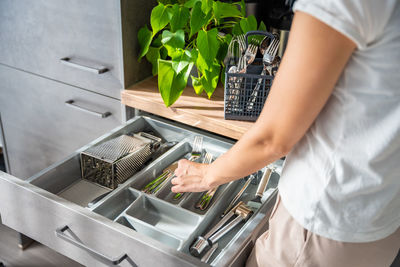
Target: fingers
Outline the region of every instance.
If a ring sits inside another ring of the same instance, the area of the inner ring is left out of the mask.
[[[178,166],[175,170],[174,172],[176,176],[180,176],[185,175],[188,173],[188,169],[189,165],[191,162],[185,159],[182,159],[178,161]]]
[[[171,187],[171,191],[174,193],[180,193],[189,192],[189,191],[184,189],[182,186],[178,185],[176,186]]]
[[[190,192],[194,192],[199,191],[198,187],[199,183],[199,177],[195,176],[181,175],[177,175],[171,180],[171,184],[174,186],[171,189],[172,192],[177,193]]]
[[[189,192],[189,191],[186,184],[185,186],[183,179],[180,178],[180,177],[176,177],[171,180],[171,184],[174,186],[171,189],[172,192],[174,193],[178,193]]]
[[[207,190],[201,187],[196,184],[179,184],[174,186],[171,189],[172,192],[175,193],[193,192],[202,192]]]
[[[207,190],[205,187],[204,182],[203,172],[202,170],[206,165],[189,161],[184,159],[178,161],[178,166],[175,172],[175,177],[171,181],[172,186],[171,191],[175,193],[192,192],[199,192]]]
[[[184,184],[187,179],[188,169],[191,162],[185,159],[182,159],[178,161],[178,166],[176,170],[174,172],[175,176],[176,177],[171,180],[171,184],[174,185],[171,189],[171,191],[175,193],[179,193],[188,192],[188,190],[185,186]]]

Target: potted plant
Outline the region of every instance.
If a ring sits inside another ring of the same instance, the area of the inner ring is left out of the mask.
[[[152,75],[158,75],[158,85],[163,101],[167,107],[171,105],[179,98],[187,84],[190,75],[192,81],[192,87],[199,96],[204,90],[210,98],[223,74],[224,65],[223,61],[226,55],[232,36],[242,34],[248,31],[257,29],[257,22],[254,16],[245,17],[245,1],[231,3],[211,0],[158,0],[158,5],[153,8],[150,19],[151,31],[147,25],[139,30],[138,37],[141,48],[139,60],[144,56],[152,65]],[[261,22],[258,29],[265,30],[265,25]],[[194,66],[196,71],[196,75],[191,75]]]

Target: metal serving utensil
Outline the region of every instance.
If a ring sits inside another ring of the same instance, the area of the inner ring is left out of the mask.
[[[190,248],[190,253],[195,256],[199,256],[208,248],[214,244],[230,231],[236,226],[243,221],[245,221],[253,214],[252,210],[247,207],[243,202],[240,202],[224,217],[204,236],[199,236],[195,242]],[[227,223],[232,217],[234,219]]]
[[[268,165],[265,169],[265,170],[262,177],[260,181],[254,198],[247,203],[248,206],[254,211],[258,210],[258,209],[262,204],[261,200],[264,195],[265,190],[267,186],[271,176],[274,170],[274,168],[272,165]]]
[[[208,263],[208,262],[211,258],[212,256],[218,248],[218,243],[214,243],[211,248],[207,251],[201,259],[202,262]]]
[[[244,192],[247,188],[254,178],[255,176],[251,174],[243,186],[240,190],[232,200],[226,209],[221,216],[222,217],[224,217],[232,208],[240,198],[243,194]]]

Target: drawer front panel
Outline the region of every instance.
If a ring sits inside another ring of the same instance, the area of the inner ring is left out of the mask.
[[[84,1],[74,0],[70,1],[56,0],[51,1],[41,0],[34,1],[26,0],[5,0],[0,2],[0,63],[64,82],[76,86],[120,99],[120,91],[123,87],[122,78],[122,56],[120,10],[120,1],[114,0],[90,0]]]
[[[43,190],[11,176],[5,173],[0,172],[0,211],[2,223],[38,241],[86,266],[104,266],[111,265],[109,261],[100,258],[99,255],[103,255],[107,259],[120,259],[125,253],[128,257],[122,261],[119,266],[199,266],[198,262],[188,256],[168,248],[160,247],[158,243],[147,237],[139,234],[132,230],[107,220],[103,217],[92,214],[89,210],[71,204]],[[68,226],[68,230],[64,231],[64,235],[85,247],[83,248],[56,235],[56,230],[62,231],[64,226]]]
[[[88,142],[121,124],[121,106],[120,101],[94,93],[53,81],[0,65],[0,92],[0,111],[5,140],[7,148],[10,170],[12,174],[20,178],[27,178],[43,169],[51,164],[60,160]],[[101,117],[102,113],[105,117]]]

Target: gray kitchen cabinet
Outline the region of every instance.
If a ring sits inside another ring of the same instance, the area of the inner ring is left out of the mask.
[[[86,142],[110,130],[131,115],[124,112],[119,100],[121,90],[146,77],[151,74],[151,66],[143,60],[139,65],[137,58],[139,50],[137,34],[139,28],[148,22],[152,7],[156,4],[156,0],[73,0],[69,1],[57,0],[0,0],[0,7],[0,127],[3,133],[2,145],[8,172],[20,178],[25,179],[69,154]],[[21,248],[26,245],[21,241]]]
[[[0,92],[0,113],[6,149],[5,153],[10,173],[24,179],[64,157],[88,141],[106,132],[125,120],[127,116],[119,101],[121,90],[150,74],[151,68],[146,62],[137,63],[138,46],[137,35],[138,29],[149,21],[150,12],[156,1],[102,0],[74,0],[70,1],[54,0],[1,0],[0,5]]]
[[[0,172],[0,211],[2,223],[48,246],[62,254],[86,266],[189,266],[209,266],[190,254],[189,249],[198,236],[203,234],[220,220],[220,216],[244,183],[244,179],[220,186],[207,211],[195,210],[195,204],[201,197],[202,193],[188,193],[179,203],[171,199],[170,184],[153,195],[144,194],[141,190],[144,185],[153,179],[168,166],[180,158],[189,156],[195,136],[203,136],[203,149],[216,157],[224,153],[233,145],[233,141],[200,130],[162,119],[147,116],[136,117],[79,149],[67,157],[24,181],[5,173]],[[80,198],[95,192],[99,187],[94,185],[83,195],[72,198],[66,198],[66,191],[81,191],[80,187],[87,183],[81,178],[80,161],[80,152],[124,134],[131,134],[145,131],[154,133],[165,142],[177,142],[177,144],[163,154],[153,159],[140,170],[102,199],[90,207],[82,202]],[[256,238],[268,228],[268,217],[272,210],[277,191],[276,187],[279,179],[278,173],[274,173],[269,180],[265,197],[261,206],[247,221],[242,221],[218,241],[219,247],[208,263],[214,266],[242,266],[250,252]],[[256,183],[251,183],[240,200],[246,202],[254,197],[257,187]]]
[[[138,65],[137,58],[139,48],[137,37],[138,29],[149,21],[150,11],[156,1],[102,0],[72,0],[68,1],[60,0],[1,0],[0,5],[0,63],[19,69],[115,98],[120,99],[120,90],[150,75],[150,66],[144,62]]]
[[[4,138],[7,148],[7,156],[10,168],[9,172],[17,177],[25,179],[64,157],[68,154],[95,138],[121,124],[122,120],[121,112],[122,108],[120,101],[71,86],[7,67],[0,65],[0,109]]]

